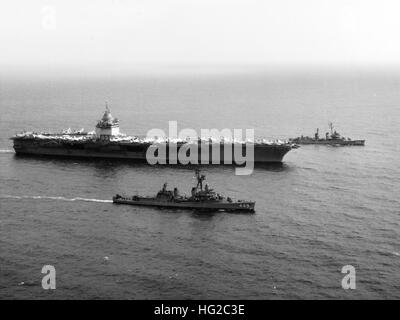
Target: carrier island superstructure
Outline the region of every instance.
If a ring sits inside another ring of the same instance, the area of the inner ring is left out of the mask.
[[[195,140],[139,137],[122,134],[119,129],[119,120],[111,115],[110,109],[106,105],[106,110],[92,132],[66,130],[59,133],[52,133],[22,132],[12,137],[14,149],[17,155],[31,155],[92,158],[110,158],[140,160],[149,162],[148,149],[162,144],[167,147],[163,157],[155,153],[156,158],[162,163],[174,164],[174,162],[181,163],[171,151],[178,152],[183,147],[193,144],[197,144],[199,151],[199,158],[203,159],[201,163],[191,161],[192,164],[207,164],[203,158],[208,156],[209,164],[215,164],[212,160],[215,152],[219,152],[220,164],[226,164],[225,160],[227,152],[239,146],[243,149],[243,154],[245,154],[250,143],[254,153],[254,163],[282,162],[284,155],[298,145],[284,141],[268,141],[264,139],[255,139],[255,141],[227,141],[223,139],[215,139],[204,137]],[[233,150],[232,152],[232,164],[237,164]],[[194,148],[189,148],[189,152]]]

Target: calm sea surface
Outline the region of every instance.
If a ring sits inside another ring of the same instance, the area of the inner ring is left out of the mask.
[[[353,74],[344,75],[272,75],[157,77],[95,80],[75,79],[70,81],[0,80],[0,298],[68,299],[117,298],[139,299],[178,298],[268,299],[331,298],[400,298],[400,148],[400,75]],[[15,157],[9,137],[19,130],[93,129],[104,110],[104,101],[110,104],[113,115],[119,118],[122,133],[144,135],[151,128],[168,129],[168,120],[177,120],[179,128],[254,128],[257,136],[272,138],[287,138],[303,134],[312,135],[318,126],[323,134],[331,120],[344,136],[366,139],[366,147],[303,146],[286,154],[283,166],[257,167],[251,176],[236,176],[232,167],[203,167],[208,183],[223,194],[256,201],[255,215],[218,213],[210,214],[113,205],[109,200],[118,191],[153,195],[165,181],[188,194],[194,181],[192,167],[153,167],[143,164],[105,160],[95,161]],[[42,266],[55,265],[57,290],[41,289]],[[341,267],[352,264],[356,270],[356,290],[343,290]]]

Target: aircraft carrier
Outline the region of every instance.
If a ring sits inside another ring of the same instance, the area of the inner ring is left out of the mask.
[[[250,144],[254,150],[254,163],[277,163],[282,162],[284,155],[292,149],[298,147],[295,143],[284,141],[268,141],[264,139],[258,139],[251,142],[218,140],[210,138],[198,138],[194,140],[159,138],[141,138],[137,136],[128,136],[119,132],[119,120],[113,117],[107,105],[104,114],[95,127],[95,131],[89,132],[82,130],[77,131],[65,130],[60,133],[51,133],[23,132],[11,137],[16,155],[30,155],[91,158],[105,158],[128,159],[146,161],[152,164],[157,161],[161,164],[185,164],[177,156],[181,148],[189,149],[188,154],[193,151],[193,144],[197,145],[198,161],[188,161],[192,164],[240,164],[238,157],[233,150],[239,146],[244,155]],[[149,153],[147,149],[161,146],[165,146],[165,152],[161,155],[156,152]],[[213,159],[219,158],[219,163],[215,163]]]

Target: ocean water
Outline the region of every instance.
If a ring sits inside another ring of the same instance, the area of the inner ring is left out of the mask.
[[[353,73],[328,74],[256,74],[128,77],[116,79],[30,80],[0,78],[0,299],[187,299],[371,299],[400,298],[400,171],[399,167],[400,73]],[[330,120],[344,136],[367,139],[365,147],[303,146],[286,154],[282,166],[258,166],[250,176],[235,176],[233,167],[203,167],[208,183],[222,194],[256,201],[256,214],[200,213],[178,210],[166,210],[113,205],[109,199],[117,192],[153,194],[166,182],[188,194],[194,181],[192,167],[151,166],[120,161],[15,157],[9,137],[20,130],[92,129],[104,110],[107,100],[114,116],[119,118],[122,133],[144,135],[151,128],[167,129],[169,120],[177,120],[179,128],[254,128],[257,136],[282,139],[300,135],[312,135],[317,127],[324,133]],[[341,268],[350,264],[356,269],[356,290],[343,290]],[[42,290],[43,265],[53,265],[56,269],[56,290]]]

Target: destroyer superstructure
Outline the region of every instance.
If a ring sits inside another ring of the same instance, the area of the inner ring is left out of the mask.
[[[196,175],[197,183],[195,187],[192,187],[190,196],[180,195],[178,190],[176,187],[172,190],[167,190],[167,183],[164,183],[163,187],[154,197],[148,196],[140,196],[136,195],[132,196],[125,196],[117,194],[113,198],[113,202],[117,204],[125,204],[139,206],[149,206],[165,208],[190,209],[205,211],[222,211],[235,212],[239,211],[246,212],[255,212],[255,202],[253,201],[240,200],[234,201],[229,197],[225,197],[216,192],[206,184],[203,186],[205,175],[200,174],[200,170],[196,169],[195,173]]]
[[[288,140],[296,144],[309,144],[328,145],[332,145],[355,146],[365,146],[365,140],[355,140],[348,138],[343,137],[333,128],[333,124],[329,123],[330,132],[326,132],[324,138],[319,137],[319,130],[317,127],[314,137],[302,136],[298,137]]]

